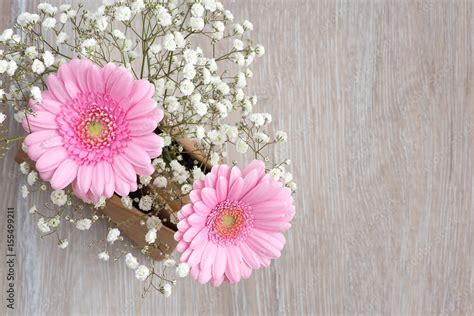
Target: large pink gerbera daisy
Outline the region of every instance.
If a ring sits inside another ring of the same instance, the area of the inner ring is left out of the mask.
[[[213,286],[219,286],[224,280],[233,283],[239,282],[242,278],[248,278],[253,270],[270,264],[271,260],[278,258],[285,243],[285,238],[282,233],[290,227],[289,221],[293,218],[295,211],[290,189],[284,187],[282,183],[265,174],[265,167],[262,161],[255,160],[242,171],[237,167],[230,167],[226,165],[215,166],[204,180],[196,181],[190,194],[191,203],[184,206],[179,214],[178,231],[175,235],[175,239],[179,242],[177,248],[182,253],[181,260],[190,266],[192,276],[201,283],[211,282]]]
[[[34,114],[29,114],[23,122],[23,127],[30,133],[25,140],[30,158],[36,162],[36,167],[42,179],[50,182],[54,190],[62,189],[71,184],[75,194],[84,200],[96,201],[101,197],[111,197],[115,192],[123,196],[137,189],[137,175],[150,175],[155,171],[150,160],[162,154],[163,140],[153,132],[163,117],[163,112],[157,108],[156,102],[152,98],[155,90],[153,85],[145,80],[134,80],[129,71],[111,64],[100,69],[90,61],[77,59],[65,64],[61,65],[57,75],[50,75],[47,81],[48,90],[42,92],[42,99],[40,103],[29,101]]]

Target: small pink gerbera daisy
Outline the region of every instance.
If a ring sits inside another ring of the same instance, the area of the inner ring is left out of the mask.
[[[282,233],[290,227],[290,222],[295,213],[291,191],[278,181],[265,174],[265,167],[262,161],[254,160],[242,171],[237,167],[230,167],[226,165],[215,166],[204,180],[196,181],[190,194],[191,203],[184,206],[179,214],[178,231],[175,235],[175,239],[179,242],[177,248],[182,253],[181,260],[190,266],[192,276],[201,283],[211,282],[213,286],[219,286],[224,280],[230,283],[237,283],[243,278],[248,278],[253,270],[270,264],[271,260],[278,258],[285,243],[285,238]]]
[[[137,175],[150,175],[155,171],[150,160],[162,154],[163,140],[153,132],[163,117],[163,112],[157,108],[156,102],[152,98],[155,90],[153,85],[145,80],[134,80],[129,71],[111,64],[99,68],[90,61],[75,59],[68,63],[61,65],[57,75],[50,75],[47,82],[48,90],[42,92],[42,100],[39,104],[31,99],[30,105],[34,112],[23,121],[23,127],[30,133],[25,139],[29,157],[36,162],[36,167],[42,179],[50,182],[53,189],[62,189],[71,184],[75,194],[84,200],[96,201],[101,197],[111,197],[115,192],[123,196],[137,189]]]

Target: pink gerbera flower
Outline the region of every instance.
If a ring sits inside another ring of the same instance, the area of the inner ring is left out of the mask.
[[[230,167],[226,165],[215,166],[204,180],[196,181],[190,194],[191,203],[184,206],[179,214],[178,231],[175,235],[175,239],[179,242],[177,248],[182,253],[181,260],[190,266],[192,276],[201,283],[211,282],[213,286],[219,286],[224,280],[233,283],[239,282],[242,278],[248,278],[253,270],[270,264],[271,260],[278,258],[285,243],[285,238],[282,233],[291,226],[289,222],[293,217],[295,213],[291,191],[278,181],[265,174],[265,167],[262,161],[255,160],[242,171],[237,167]]]
[[[111,197],[115,192],[123,196],[137,189],[137,175],[150,175],[155,171],[150,160],[162,154],[163,140],[153,132],[163,117],[163,112],[157,108],[156,103],[152,98],[155,90],[153,85],[145,80],[134,80],[129,71],[111,64],[100,69],[90,61],[77,59],[65,64],[61,65],[57,75],[50,75],[47,82],[48,90],[42,92],[42,99],[40,103],[29,101],[34,114],[29,114],[23,122],[23,127],[30,133],[25,140],[30,158],[36,162],[36,167],[42,179],[50,182],[54,190],[66,188],[70,183],[76,195],[84,200],[96,201],[101,197]]]

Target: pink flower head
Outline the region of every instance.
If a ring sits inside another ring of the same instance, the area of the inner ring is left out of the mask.
[[[129,71],[111,64],[100,69],[90,61],[75,59],[68,63],[61,65],[57,74],[49,76],[47,83],[48,90],[42,92],[42,100],[39,104],[31,99],[30,105],[35,113],[29,114],[23,122],[24,129],[30,133],[25,140],[30,158],[36,162],[36,167],[42,179],[50,182],[54,190],[62,189],[71,184],[75,194],[84,200],[96,201],[101,197],[111,197],[115,192],[123,196],[137,189],[137,175],[150,175],[155,171],[150,160],[162,154],[163,140],[153,132],[163,117],[163,112],[157,108],[156,102],[152,98],[155,90],[153,85],[145,80],[134,80]]]
[[[181,260],[190,266],[192,276],[201,283],[211,282],[213,286],[219,286],[224,280],[230,283],[237,283],[243,278],[248,278],[253,270],[269,266],[272,259],[278,258],[285,243],[285,238],[282,233],[291,227],[290,222],[295,213],[295,209],[290,189],[283,186],[282,182],[273,180],[270,176],[265,175],[265,167],[262,161],[255,160],[242,171],[237,167],[230,167],[226,165],[215,166],[205,179],[196,181],[190,194],[191,203],[184,206],[179,213],[178,231],[175,235],[175,239],[179,242],[177,248],[182,253]]]

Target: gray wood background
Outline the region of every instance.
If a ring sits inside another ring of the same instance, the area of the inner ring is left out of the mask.
[[[194,282],[189,278],[179,284],[171,298],[165,299],[155,293],[141,300],[139,285],[123,263],[101,264],[88,246],[89,242],[103,236],[105,228],[70,236],[73,247],[61,252],[51,240],[39,240],[34,220],[27,213],[29,205],[42,203],[36,196],[24,201],[19,196],[19,187],[24,182],[10,157],[2,163],[0,190],[0,219],[3,224],[7,206],[16,208],[17,260],[16,315],[284,315],[423,314],[472,315],[474,298],[474,130],[474,2],[459,0],[360,0],[223,0],[239,21],[248,18],[255,24],[254,36],[267,47],[267,55],[254,66],[256,76],[251,84],[260,97],[260,109],[273,113],[276,128],[288,129],[290,141],[287,149],[273,153],[278,157],[291,156],[298,184],[297,213],[283,256],[268,269],[256,272],[251,279],[234,286],[223,286],[217,290]],[[39,0],[2,0],[0,27],[5,28],[20,11],[33,8]],[[5,280],[5,264],[0,264],[2,285]],[[0,240],[5,240],[6,230],[2,223]],[[6,303],[2,300],[0,314],[4,314]],[[1,242],[0,251],[5,252],[5,242]],[[100,1],[89,0],[89,7]]]

